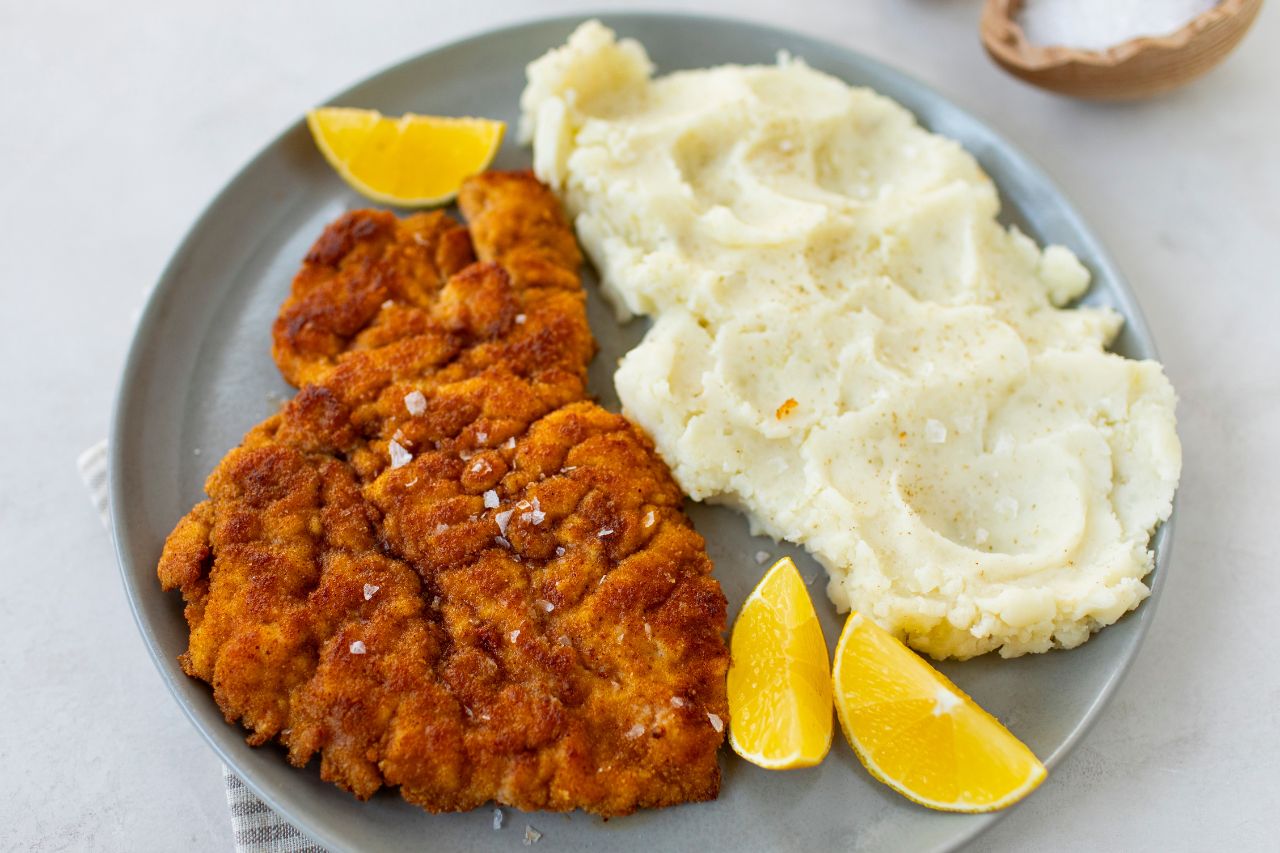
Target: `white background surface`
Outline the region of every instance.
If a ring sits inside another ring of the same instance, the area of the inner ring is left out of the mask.
[[[230,850],[231,836],[217,759],[170,701],[128,613],[108,540],[76,477],[74,456],[106,434],[109,409],[136,313],[171,251],[208,200],[257,149],[314,103],[400,58],[501,23],[580,8],[631,8],[635,4],[558,2],[50,2],[0,1],[0,460],[0,850]],[[1280,158],[1280,15],[1269,7],[1239,51],[1209,77],[1170,97],[1141,105],[1093,106],[1044,95],[1007,77],[988,61],[977,42],[978,0],[746,0],[688,6],[765,21],[840,42],[901,67],[988,121],[1045,166],[1107,242],[1140,297],[1177,391],[1185,459],[1174,561],[1158,619],[1132,672],[1097,727],[1038,792],[977,843],[982,850],[1273,850],[1280,830],[1280,672],[1273,646],[1280,587],[1275,535],[1280,531]]]

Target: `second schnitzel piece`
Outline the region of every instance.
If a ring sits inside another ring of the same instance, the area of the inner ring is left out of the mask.
[[[275,326],[275,354],[285,376],[303,387],[284,411],[254,428],[209,476],[207,496],[170,534],[158,569],[164,587],[182,589],[192,636],[182,667],[210,684],[227,719],[247,726],[253,745],[278,740],[299,767],[319,753],[322,776],[364,798],[386,784],[431,811],[465,810],[492,800],[524,809],[584,809],[605,815],[716,797],[720,780],[716,756],[725,723],[725,601],[700,538],[683,514],[681,493],[645,435],[624,419],[585,401],[585,367],[593,351],[572,235],[552,195],[528,175],[486,174],[471,180],[460,197],[471,231],[433,214],[402,219],[372,211],[350,213],[328,228],[310,253]]]

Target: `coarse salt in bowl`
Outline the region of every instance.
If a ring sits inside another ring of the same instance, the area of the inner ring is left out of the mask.
[[[1261,8],[1261,0],[1156,0],[1101,2],[1094,0],[986,0],[980,26],[981,38],[988,53],[1001,67],[1025,81],[1048,90],[1075,97],[1103,100],[1137,99],[1166,92],[1190,82],[1220,63],[1241,40]],[[1066,44],[1044,44],[1058,39]]]

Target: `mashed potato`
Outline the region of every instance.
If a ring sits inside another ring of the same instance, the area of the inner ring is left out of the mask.
[[[617,389],[628,413],[650,431],[683,488],[694,498],[730,504],[748,512],[757,531],[805,545],[829,571],[828,593],[840,608],[855,607],[933,657],[966,657],[997,649],[1006,657],[1078,645],[1146,598],[1152,530],[1168,516],[1180,468],[1172,389],[1157,363],[1128,360],[1104,351],[1121,322],[1108,308],[1059,308],[1088,289],[1088,273],[1065,247],[1038,248],[1028,237],[997,224],[998,193],[976,163],[958,144],[925,131],[896,103],[782,57],[776,67],[727,66],[655,78],[644,49],[593,22],[529,67],[522,131],[533,143],[537,174],[560,191],[619,316],[650,315],[654,325],[616,372]]]

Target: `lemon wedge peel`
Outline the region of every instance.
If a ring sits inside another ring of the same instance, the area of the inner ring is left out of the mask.
[[[371,200],[398,207],[425,207],[442,205],[454,200],[463,180],[486,169],[494,158],[505,134],[505,122],[481,118],[428,116],[410,113],[397,117],[385,116],[374,110],[339,107],[323,107],[310,110],[306,117],[309,130],[322,155],[350,187]]]
[[[737,754],[759,767],[776,770],[805,768],[819,764],[829,752],[833,736],[831,683],[826,644],[811,599],[794,563],[787,557],[774,564],[745,601],[734,625],[731,641],[731,662],[728,678],[730,717],[729,743]]]
[[[841,728],[860,761],[873,777],[919,805],[942,811],[976,813],[996,811],[1020,801],[1047,777],[1047,771],[1033,752],[947,678],[872,621],[855,612],[850,614],[835,651],[833,670],[834,699]],[[858,667],[862,673],[871,677],[861,686],[869,696],[860,701],[842,686],[842,670],[856,637],[880,659],[876,668]],[[919,783],[951,779],[951,790],[944,796],[924,794]],[[888,768],[871,753],[893,741],[885,756],[899,758]],[[984,784],[974,771],[995,775]],[[884,719],[891,714],[897,721]]]

